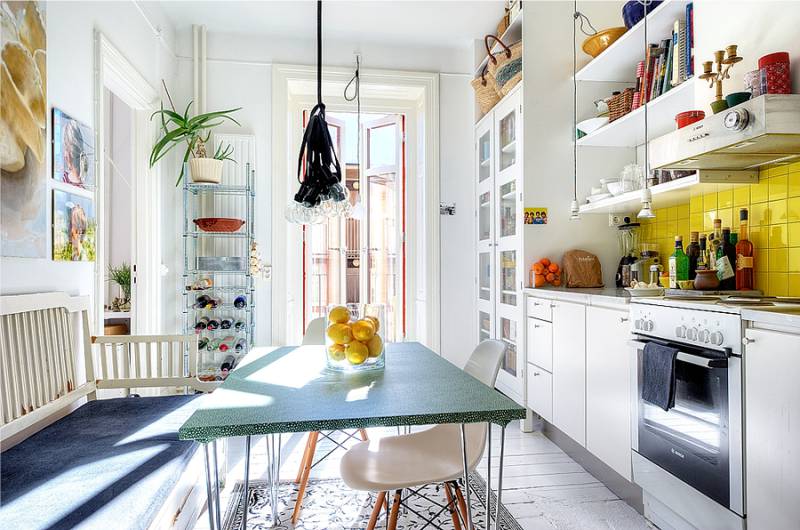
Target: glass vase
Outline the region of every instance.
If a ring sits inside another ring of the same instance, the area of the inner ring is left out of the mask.
[[[381,369],[385,366],[385,344],[384,339],[385,319],[385,306],[378,304],[347,304],[346,306],[332,305],[328,307],[325,350],[327,367],[331,370],[346,372],[352,372]]]

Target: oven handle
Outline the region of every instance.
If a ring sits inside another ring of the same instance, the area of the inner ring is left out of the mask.
[[[728,364],[727,358],[718,358],[712,359],[684,352],[679,351],[677,355],[677,359],[686,362],[699,366],[707,368],[727,368]],[[639,349],[647,344],[645,341],[635,340],[628,341],[629,346]]]

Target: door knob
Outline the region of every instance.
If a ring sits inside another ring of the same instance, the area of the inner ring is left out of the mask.
[[[743,338],[742,339],[742,344],[746,345],[756,342],[754,341],[756,340],[745,337]]]

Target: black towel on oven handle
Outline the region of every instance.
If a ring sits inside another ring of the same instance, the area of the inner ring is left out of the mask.
[[[667,411],[675,405],[675,366],[678,349],[651,341],[646,344],[643,350],[643,378],[641,394],[642,399]]]

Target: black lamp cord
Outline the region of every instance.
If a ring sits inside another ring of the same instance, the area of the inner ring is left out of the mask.
[[[360,55],[356,55],[356,68],[353,76],[345,87],[343,96],[345,100],[349,102],[356,101],[357,111],[357,157],[358,175],[360,180],[361,166],[360,167],[361,148],[361,110],[360,87]],[[354,91],[352,96],[348,96],[348,92],[352,86]]]
[[[318,0],[317,3],[317,87],[318,105],[322,106],[322,0]]]
[[[643,172],[644,176],[644,189],[648,189],[649,165],[649,149],[648,106],[648,102],[644,104],[644,131],[645,135],[644,160],[644,168]],[[638,0],[642,3],[644,10],[644,16],[643,20],[644,24],[644,31],[645,57],[648,58],[648,64],[646,65],[646,70],[649,70],[649,55],[647,52],[649,47],[648,38],[648,27],[647,20],[649,0]],[[640,100],[644,96],[640,94]],[[646,72],[645,78],[647,78],[647,71]]]
[[[576,21],[580,18],[582,26],[583,21],[586,17],[577,11],[577,0],[574,1],[573,24],[573,127],[572,131],[573,149],[573,175],[574,179],[573,194],[573,200],[577,203],[577,81],[576,77],[577,67],[577,55],[576,51],[577,39],[577,30]]]

